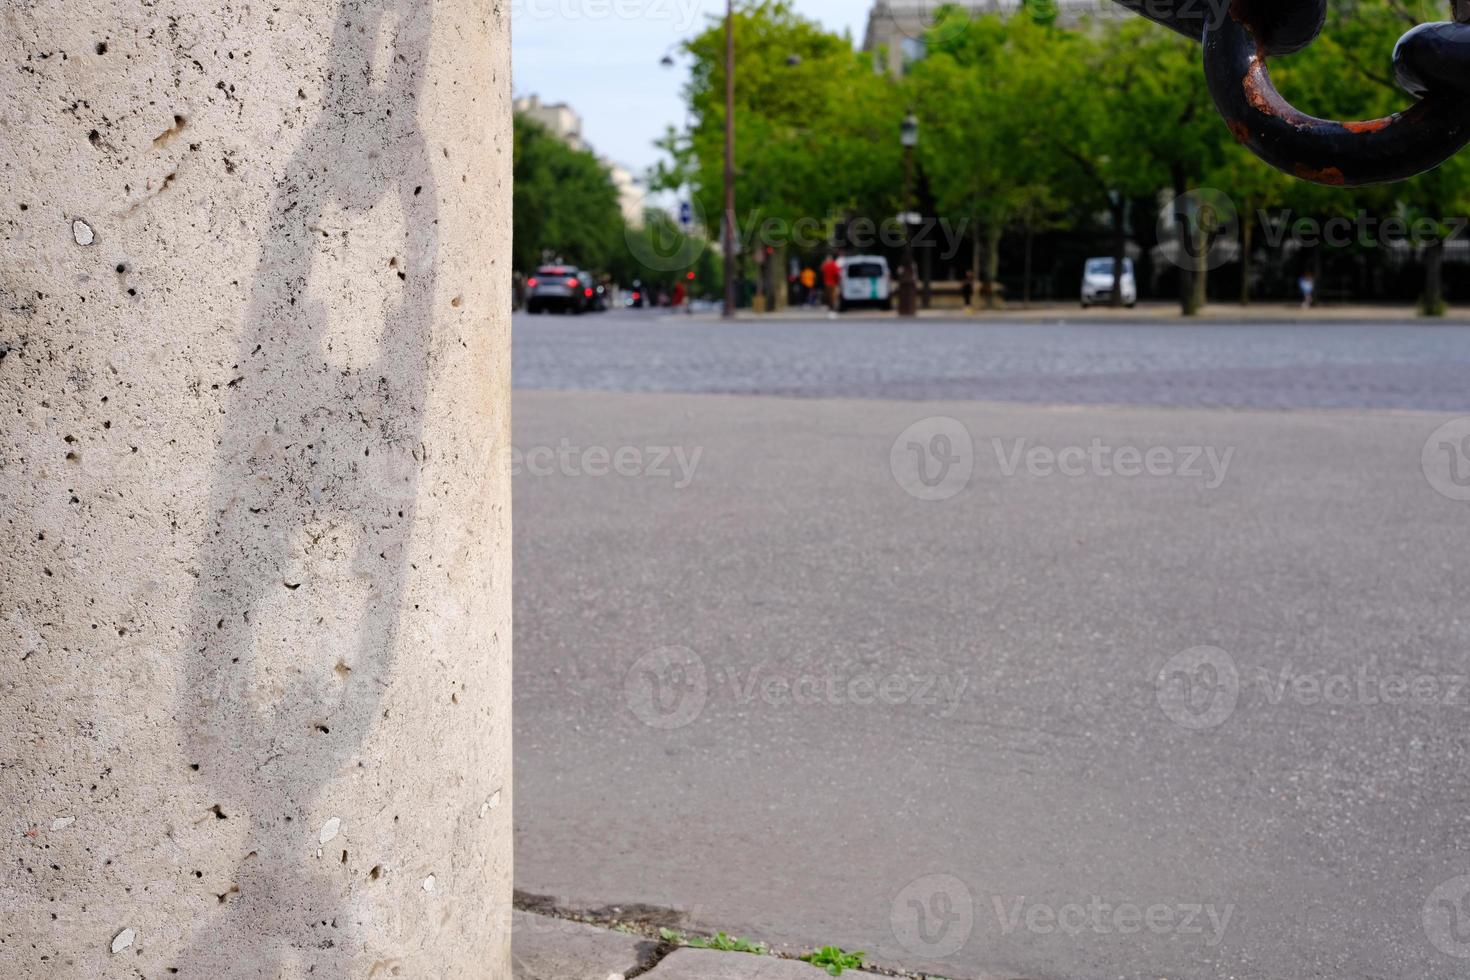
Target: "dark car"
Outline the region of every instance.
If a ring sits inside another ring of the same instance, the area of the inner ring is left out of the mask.
[[[526,308],[527,312],[534,314],[550,311],[579,314],[590,308],[591,297],[587,295],[590,278],[573,266],[561,265],[549,265],[538,268],[535,274],[527,279]]]
[[[584,310],[594,312],[606,312],[607,306],[606,289],[588,273],[584,271],[578,273],[578,277],[581,281],[584,301]]]
[[[640,279],[634,279],[630,288],[625,294],[623,303],[630,308],[642,308],[651,304],[650,298],[646,295],[645,288]]]

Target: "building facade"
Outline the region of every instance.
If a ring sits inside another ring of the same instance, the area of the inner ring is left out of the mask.
[[[582,136],[582,122],[580,117],[567,103],[544,103],[537,94],[531,94],[514,100],[513,108],[516,113],[531,119],[574,149],[590,151]],[[642,227],[645,202],[645,190],[640,180],[627,168],[605,157],[599,157],[599,161],[605,166],[618,193],[620,211],[630,227]]]
[[[631,171],[610,159],[602,158],[603,164],[608,168],[612,181],[618,192],[620,209],[625,221],[630,227],[641,228],[643,224],[645,204],[645,190],[643,184]]]
[[[1021,7],[1021,0],[963,0],[954,4],[941,0],[878,0],[870,10],[862,48],[881,59],[881,67],[893,74],[901,74],[906,66],[924,56],[924,36],[934,22],[936,13],[944,6],[955,6],[966,10],[973,16],[1013,14]],[[1113,0],[1054,0],[1058,10],[1058,22],[1064,26],[1081,26],[1091,19],[1128,17],[1128,10]]]
[[[582,125],[580,116],[566,103],[543,103],[538,94],[532,94],[513,100],[513,112],[531,119],[575,149],[586,149],[581,136]]]

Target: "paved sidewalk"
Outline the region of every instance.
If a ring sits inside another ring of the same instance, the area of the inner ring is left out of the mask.
[[[515,911],[513,918],[513,980],[625,980],[634,976],[651,980],[820,980],[828,975],[825,970],[796,959],[778,956],[682,947],[632,933],[524,911]],[[847,970],[845,975],[872,976],[870,972]]]
[[[568,920],[516,910],[513,914],[513,938],[512,955],[514,980],[621,980],[629,974],[641,972],[654,962],[661,946],[659,942],[642,936]]]
[[[684,948],[670,954],[645,976],[652,980],[818,980],[827,976],[826,971],[801,961],[764,955]]]
[[[971,314],[956,306],[921,310],[918,315],[921,319],[1058,322],[1077,323],[1144,322],[1333,323],[1351,322],[1470,323],[1470,307],[1450,310],[1441,318],[1421,317],[1412,305],[1357,304],[1321,305],[1306,310],[1296,303],[1254,303],[1246,307],[1236,303],[1215,303],[1204,308],[1195,318],[1182,317],[1177,302],[1144,302],[1133,308],[1090,307],[1085,309],[1078,304],[1048,302],[1022,307],[1016,304],[996,309],[976,308]],[[741,321],[883,320],[896,318],[895,312],[876,310],[854,310],[832,317],[825,308],[801,307],[766,314],[742,308],[736,318]],[[693,324],[720,321],[718,309],[690,315],[667,310],[663,315]]]

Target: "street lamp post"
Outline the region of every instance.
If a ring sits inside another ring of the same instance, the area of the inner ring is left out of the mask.
[[[901,123],[900,136],[904,152],[904,171],[903,212],[901,216],[905,233],[903,259],[899,285],[898,312],[900,316],[911,317],[916,315],[916,288],[910,211],[913,203],[913,159],[914,149],[918,142],[919,122],[914,113],[909,112]]]
[[[724,255],[724,298],[722,314],[723,318],[734,318],[736,314],[736,234],[734,144],[735,72],[734,17],[734,0],[727,0],[725,20],[725,125],[723,181],[724,199],[724,215],[722,234],[722,244]],[[802,59],[799,54],[791,53],[786,58],[786,67],[793,68],[801,65]],[[663,67],[672,67],[675,59],[667,51],[661,59]]]
[[[725,107],[724,184],[724,218],[723,227],[724,291],[723,318],[733,319],[736,313],[735,248],[734,133],[734,68],[734,25],[733,0],[727,0],[725,24]]]
[[[734,318],[736,313],[735,204],[734,177],[734,66],[734,0],[727,0],[725,20],[725,123],[723,179],[724,201],[722,228],[722,239],[724,278],[724,294],[722,318]],[[675,63],[671,50],[665,53],[659,62],[666,68],[672,68]],[[800,64],[799,56],[787,58],[787,65]]]

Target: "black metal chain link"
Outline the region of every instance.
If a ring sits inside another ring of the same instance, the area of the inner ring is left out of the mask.
[[[1360,122],[1339,122],[1315,118],[1294,108],[1272,85],[1268,57],[1297,51],[1314,41],[1325,23],[1327,0],[1234,0],[1219,18],[1211,5],[1191,2],[1160,3],[1153,0],[1116,0],[1126,8],[1203,43],[1205,74],[1213,99],[1235,138],[1271,165],[1306,180],[1337,186],[1356,186],[1402,180],[1435,168],[1470,142],[1470,22],[1470,0],[1451,0],[1456,21],[1425,24],[1412,29],[1399,40],[1393,57],[1396,80],[1417,101],[1408,109],[1384,118]]]

